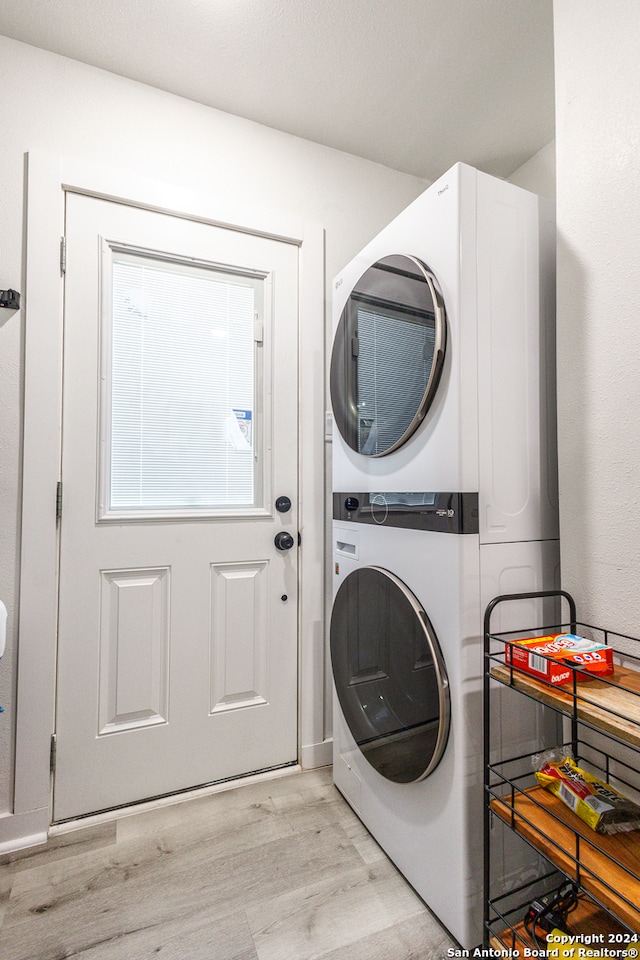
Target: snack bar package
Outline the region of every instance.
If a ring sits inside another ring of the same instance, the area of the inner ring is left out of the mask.
[[[558,753],[550,751],[537,757],[538,768],[535,773],[536,778],[541,785],[552,792],[596,832],[606,834],[630,831],[640,828],[640,806],[622,795],[610,785],[602,781],[577,765],[572,757],[566,754],[557,760]]]

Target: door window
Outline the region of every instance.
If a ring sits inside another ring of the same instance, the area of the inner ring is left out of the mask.
[[[261,336],[265,278],[106,245],[103,262],[103,353],[100,517],[235,512],[262,506],[260,467],[261,427],[256,390],[261,374]]]
[[[405,584],[389,572],[375,567],[362,567],[350,574],[343,582],[335,598],[331,622],[331,658],[337,694],[346,722],[363,755],[380,774],[392,781],[406,783],[421,780],[434,770],[442,756],[449,732],[450,708],[446,669],[434,630],[425,611]]]
[[[341,316],[336,334],[331,364],[331,392],[336,424],[347,444],[360,454],[377,457],[390,453],[407,440],[423,420],[436,392],[444,358],[446,334],[445,312],[432,275],[426,266],[413,257],[396,255],[387,257],[373,264],[362,276],[352,291]]]

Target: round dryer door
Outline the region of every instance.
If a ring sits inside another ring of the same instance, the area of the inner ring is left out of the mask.
[[[342,313],[336,333],[331,360],[330,385],[335,422],[346,443],[359,454],[375,457],[387,455],[401,446],[422,422],[435,396],[443,366],[446,340],[446,320],[444,306],[433,275],[421,261],[410,256],[395,255],[386,257],[375,263],[363,274],[352,291]]]
[[[365,758],[383,776],[400,784],[422,780],[434,770],[443,755],[450,726],[450,702],[446,670],[435,632],[422,606],[403,582],[386,570],[375,567],[361,567],[347,576],[337,593],[332,612],[330,637],[332,666],[338,698],[349,729]]]

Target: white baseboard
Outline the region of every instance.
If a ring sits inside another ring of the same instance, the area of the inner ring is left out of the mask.
[[[19,814],[8,814],[0,815],[0,855],[6,854],[47,843],[49,820],[49,808],[42,808],[37,810]]]
[[[333,739],[328,739],[323,742],[301,746],[301,752],[300,761],[303,769],[310,769],[330,765],[332,762]]]

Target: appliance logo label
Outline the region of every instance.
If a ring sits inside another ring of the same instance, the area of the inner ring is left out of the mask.
[[[440,196],[449,189],[449,184],[446,184],[443,188],[438,191],[438,196]]]

